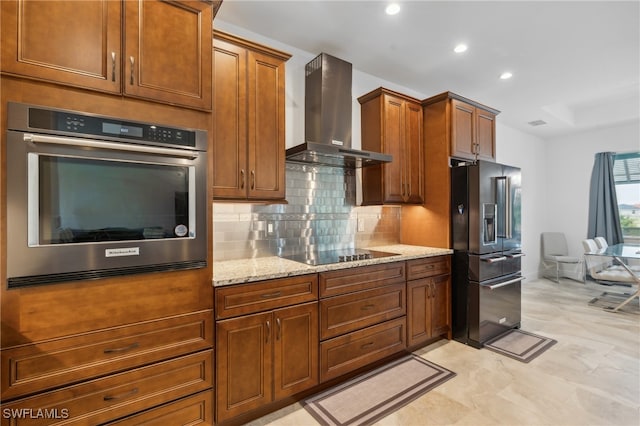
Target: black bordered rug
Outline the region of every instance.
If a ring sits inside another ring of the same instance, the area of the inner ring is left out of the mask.
[[[518,329],[512,329],[486,342],[484,347],[493,351],[526,363],[537,357],[558,342],[549,338],[531,333]]]
[[[383,366],[306,399],[303,404],[306,410],[322,425],[368,425],[372,424],[455,376],[456,374],[440,366],[415,355],[409,355]]]

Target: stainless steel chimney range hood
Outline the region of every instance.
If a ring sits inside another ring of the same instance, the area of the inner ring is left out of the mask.
[[[286,161],[346,168],[355,168],[371,166],[389,162],[393,159],[391,155],[376,152],[351,149],[352,135],[352,126],[351,122],[352,110],[352,64],[324,53],[323,52],[305,66],[305,136],[306,142],[286,150]]]

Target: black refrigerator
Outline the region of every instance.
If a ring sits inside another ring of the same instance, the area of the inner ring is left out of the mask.
[[[454,339],[480,349],[487,341],[513,328],[519,328],[521,320],[521,286],[523,278],[521,273],[521,173],[519,168],[480,160],[473,163],[459,163],[451,167],[451,191],[452,239],[454,251],[452,273],[452,328]]]

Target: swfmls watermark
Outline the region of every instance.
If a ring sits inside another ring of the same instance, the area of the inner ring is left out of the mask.
[[[34,408],[4,408],[2,411],[2,417],[6,419],[67,419],[71,416],[68,408],[54,408],[50,409]]]

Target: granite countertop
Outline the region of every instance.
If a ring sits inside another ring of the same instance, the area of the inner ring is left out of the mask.
[[[408,260],[450,254],[454,252],[450,249],[397,244],[384,246],[366,247],[366,249],[394,253],[398,256],[393,256],[325,265],[313,266],[275,256],[214,262],[213,267],[213,286],[220,286],[258,281],[268,279],[280,278],[362,266]]]

